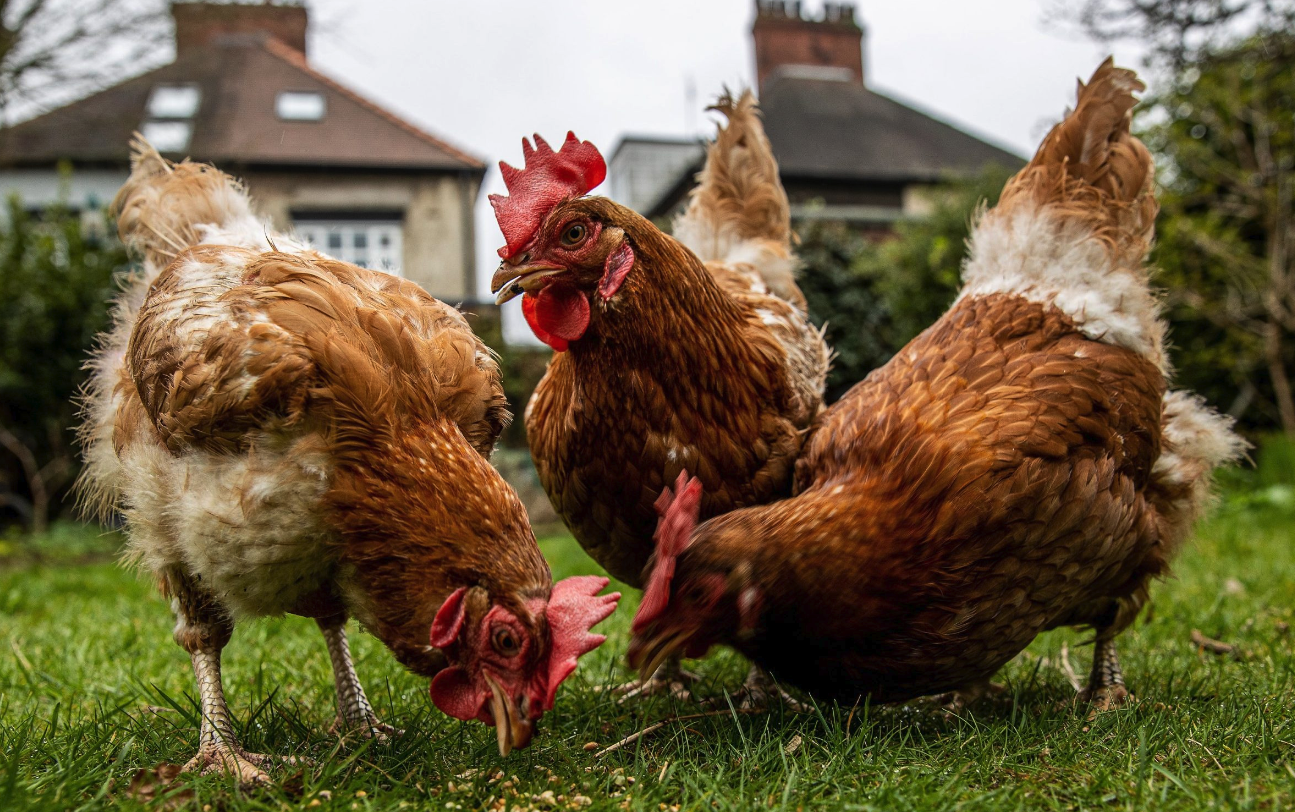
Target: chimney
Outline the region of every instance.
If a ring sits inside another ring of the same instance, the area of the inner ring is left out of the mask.
[[[205,46],[222,37],[232,35],[270,36],[305,55],[308,20],[307,9],[302,5],[283,5],[197,2],[172,2],[171,13],[175,21],[177,57],[181,57],[191,50]]]
[[[862,85],[864,81],[862,50],[863,31],[855,19],[854,3],[824,2],[822,18],[818,19],[803,18],[799,0],[756,0],[756,16],[752,31],[755,49],[757,86],[762,87],[770,76],[779,72],[847,81]]]

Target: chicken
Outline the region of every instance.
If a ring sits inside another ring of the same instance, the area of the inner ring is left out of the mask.
[[[1228,421],[1188,393],[1166,391],[1165,330],[1144,264],[1157,212],[1150,155],[1129,130],[1138,77],[1106,61],[1079,90],[1077,106],[1052,130],[1029,165],[1008,183],[1000,201],[974,228],[960,296],[942,318],[822,414],[797,463],[796,496],[777,503],[730,512],[696,526],[705,482],[683,476],[661,496],[655,565],[633,625],[630,660],[646,669],[678,650],[698,656],[714,644],[731,645],[777,677],[827,699],[894,701],[955,690],[954,702],[983,692],[993,674],[1043,631],[1063,625],[1087,625],[1097,633],[1093,668],[1083,697],[1103,709],[1128,698],[1113,641],[1144,605],[1152,578],[1164,575],[1208,498],[1211,469],[1237,457],[1243,447]]]
[[[706,517],[787,497],[804,430],[821,409],[829,353],[822,334],[809,323],[794,274],[788,202],[750,92],[735,100],[726,95],[715,106],[729,121],[710,148],[698,187],[672,238],[632,210],[604,198],[585,196],[606,174],[597,148],[570,135],[556,154],[538,135],[534,149],[524,140],[525,170],[500,164],[511,196],[491,198],[507,245],[498,251],[503,260],[491,284],[502,302],[524,293],[523,310],[536,335],[557,351],[526,409],[527,436],[539,477],[554,506],[584,549],[611,574],[628,584],[639,585],[653,547],[654,499],[681,470],[695,471],[707,488],[700,510]]]
[[[117,305],[115,325],[94,361],[83,432],[87,468],[82,485],[86,500],[102,512],[123,511],[131,560],[152,573],[176,613],[175,640],[190,655],[200,691],[202,719],[199,749],[188,769],[231,772],[247,782],[265,782],[269,757],[246,752],[236,739],[220,681],[220,656],[238,620],[287,612],[316,619],[335,670],[340,728],[380,737],[393,731],[377,720],[352,667],[344,625],[351,616],[378,637],[407,669],[431,679],[431,696],[441,711],[496,726],[501,753],[527,744],[538,719],[580,656],[603,641],[588,630],[614,609],[618,595],[597,596],[608,580],[590,575],[553,584],[520,502],[486,458],[509,417],[495,360],[458,311],[399,278],[330,259],[285,236],[269,237],[238,183],[208,165],[167,162],[142,139],[134,144],[133,172],[114,203],[122,240],[143,256],[143,272],[130,280]]]

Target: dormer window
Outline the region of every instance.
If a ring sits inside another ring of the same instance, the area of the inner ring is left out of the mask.
[[[159,152],[168,153],[182,152],[187,149],[192,133],[192,124],[187,121],[166,121],[154,120],[144,122],[141,128],[141,133],[145,139],[155,147]]]
[[[280,119],[290,121],[319,121],[324,117],[326,105],[323,95],[317,92],[303,91],[282,91],[276,97],[276,114]]]
[[[195,85],[160,85],[153,88],[148,104],[148,117],[156,119],[191,119],[196,115],[201,99],[200,89]]]

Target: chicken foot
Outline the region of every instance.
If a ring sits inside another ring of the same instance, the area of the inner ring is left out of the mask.
[[[294,759],[247,752],[238,741],[224,695],[221,674],[221,652],[232,636],[233,623],[210,595],[202,591],[184,574],[173,571],[164,575],[164,591],[172,599],[177,618],[174,636],[177,643],[189,653],[198,687],[201,718],[198,753],[182,767],[182,772],[222,773],[237,777],[243,785],[265,785],[271,781],[263,769],[277,762],[296,763]]]
[[[1095,645],[1093,664],[1088,686],[1078,694],[1078,701],[1090,703],[1094,713],[1108,710],[1122,705],[1130,699],[1130,694],[1125,685],[1114,641],[1114,635],[1104,636],[1099,632]]]
[[[326,642],[334,674],[338,706],[338,718],[330,729],[333,733],[356,731],[383,744],[387,743],[391,735],[400,735],[403,731],[381,722],[374,712],[355,671],[345,627],[346,619],[344,615],[327,618],[317,618],[317,622]]]
[[[660,665],[651,678],[634,681],[612,688],[613,692],[620,694],[619,704],[622,704],[632,699],[669,693],[674,699],[681,701],[691,701],[692,695],[689,686],[700,680],[698,676],[684,670],[678,657],[671,657]]]
[[[773,700],[778,700],[789,710],[794,713],[808,713],[808,706],[782,689],[768,672],[756,665],[752,665],[739,694],[741,701],[739,708],[748,711],[759,711],[770,710]]]
[[[1005,686],[999,683],[994,683],[989,677],[969,684],[958,689],[934,696],[932,701],[941,708],[946,717],[953,717],[985,698],[999,694],[1006,690]]]

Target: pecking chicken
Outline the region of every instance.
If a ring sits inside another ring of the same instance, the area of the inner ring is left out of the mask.
[[[960,296],[947,314],[820,416],[797,467],[796,496],[775,504],[733,511],[696,526],[706,483],[684,477],[663,494],[654,568],[633,626],[630,660],[647,669],[678,650],[701,655],[711,644],[730,644],[781,679],[829,699],[895,701],[949,691],[955,706],[989,687],[989,678],[1045,629],[1084,624],[1097,632],[1093,668],[1083,696],[1102,709],[1128,698],[1113,640],[1137,615],[1153,578],[1164,575],[1208,497],[1211,470],[1242,451],[1229,421],[1187,393],[1167,391],[1163,325],[1144,264],[1156,216],[1151,155],[1129,131],[1138,78],[1107,61],[1079,91],[1076,108],[1050,132],[1030,164],[1008,183],[1000,201],[974,228]]]
[[[122,240],[143,257],[143,273],[130,280],[117,305],[115,325],[94,362],[83,433],[87,467],[83,488],[90,505],[125,514],[130,559],[151,572],[176,613],[175,641],[190,654],[199,687],[202,716],[200,746],[188,769],[231,772],[247,782],[263,782],[270,758],[241,748],[223,697],[219,658],[238,620],[287,612],[314,618],[323,632],[335,674],[341,727],[379,738],[392,731],[376,718],[352,666],[344,624],[354,616],[415,673],[431,678],[431,698],[444,713],[496,726],[501,753],[524,745],[579,656],[603,641],[588,630],[613,610],[619,595],[598,596],[607,579],[581,576],[554,584],[515,494],[486,459],[509,417],[495,360],[457,311],[400,278],[330,259],[285,236],[270,237],[237,182],[209,166],[165,161],[142,139],[134,144],[133,172],[114,203]]]
[[[638,586],[653,548],[654,499],[684,469],[695,472],[707,488],[699,509],[706,517],[788,496],[804,430],[821,409],[829,352],[821,333],[810,325],[794,275],[788,202],[750,92],[735,100],[726,95],[715,106],[729,120],[709,149],[700,184],[670,237],[632,210],[604,198],[585,195],[605,177],[605,164],[594,146],[571,135],[557,153],[537,136],[534,149],[524,140],[525,170],[500,164],[511,196],[491,198],[506,242],[492,286],[502,302],[524,293],[523,312],[536,335],[557,351],[526,409],[527,436],[541,481],[554,506],[585,550],[619,580]],[[638,687],[653,692],[678,679],[677,664],[669,674]]]

